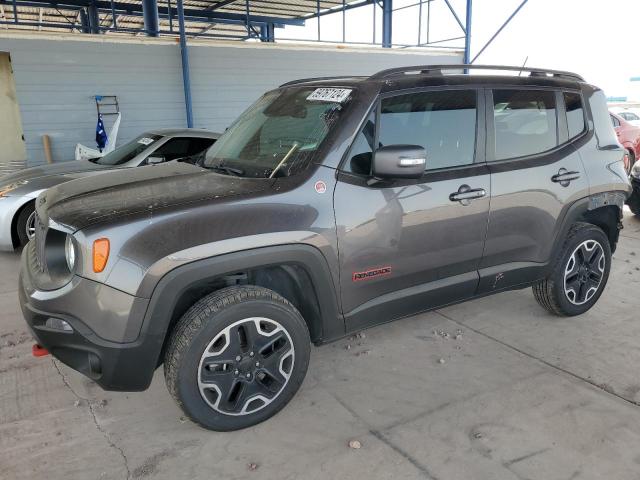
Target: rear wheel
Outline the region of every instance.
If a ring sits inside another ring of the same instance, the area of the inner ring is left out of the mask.
[[[566,316],[578,315],[587,311],[596,303],[605,287],[609,273],[611,261],[611,253],[608,238],[599,227],[589,224],[580,223],[574,225],[571,229],[552,273],[544,280],[533,286],[533,293],[539,304],[555,315]]]
[[[35,205],[33,201],[24,206],[20,212],[16,221],[16,231],[19,242],[19,246],[23,247],[31,240],[35,234]]]
[[[307,326],[297,309],[277,293],[262,287],[248,286],[233,286],[213,293],[200,300],[187,311],[174,329],[165,355],[165,379],[169,390],[178,404],[191,419],[206,428],[219,431],[237,430],[259,423],[273,416],[288,403],[300,387],[307,370],[310,351],[310,340]]]

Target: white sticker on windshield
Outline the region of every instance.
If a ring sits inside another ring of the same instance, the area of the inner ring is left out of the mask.
[[[351,89],[333,88],[316,88],[306,99],[312,101],[317,101],[334,102],[341,103],[345,101],[349,96],[352,91]]]
[[[153,143],[154,141],[153,139],[145,137],[142,138],[138,140],[138,144],[139,143],[144,145],[147,146]]]

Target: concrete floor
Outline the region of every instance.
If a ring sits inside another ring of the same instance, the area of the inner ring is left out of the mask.
[[[245,479],[414,479],[640,479],[640,321],[640,220],[627,216],[606,292],[593,310],[578,318],[551,317],[535,303],[530,290],[510,292],[425,314],[367,331],[365,337],[314,348],[307,380],[291,404],[272,420],[245,431],[221,434],[205,431],[185,420],[167,392],[160,369],[149,391],[133,394],[105,392],[80,375],[47,357],[37,359],[30,356],[31,340],[23,324],[16,297],[17,255],[0,255],[0,478],[5,479]],[[347,447],[352,438],[362,442],[360,450]]]

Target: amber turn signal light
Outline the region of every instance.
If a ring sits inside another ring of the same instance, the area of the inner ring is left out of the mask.
[[[106,265],[109,256],[110,244],[108,238],[102,238],[94,241],[93,246],[93,269],[95,273],[99,273],[103,271]]]

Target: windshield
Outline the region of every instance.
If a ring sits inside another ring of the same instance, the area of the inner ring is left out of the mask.
[[[148,134],[143,134],[129,142],[115,149],[111,152],[102,157],[95,159],[94,162],[102,165],[120,165],[131,160],[162,138],[160,135]]]
[[[311,164],[320,145],[327,135],[335,126],[350,100],[351,89],[325,88],[291,88],[286,90],[267,93],[239,117],[221,138],[207,151],[203,166],[231,175],[265,178],[294,175],[304,170]]]

